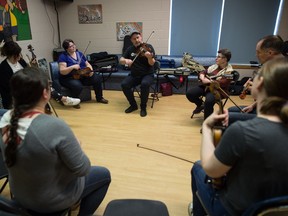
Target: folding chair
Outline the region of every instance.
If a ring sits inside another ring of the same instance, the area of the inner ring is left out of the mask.
[[[152,100],[151,108],[153,108],[155,100],[158,101],[159,101],[158,93],[157,89],[158,85],[157,81],[154,87],[151,84],[150,88],[154,91],[153,92],[150,97],[147,98],[150,99]],[[154,74],[155,74],[159,73],[160,69],[160,63],[159,61],[155,61],[154,66]],[[136,87],[138,86],[134,87],[133,92],[136,92],[136,96],[139,97],[140,97],[140,90]]]
[[[163,202],[154,200],[136,199],[119,199],[117,200],[113,200],[109,202],[104,212],[104,216],[169,216],[168,210],[166,206]]]

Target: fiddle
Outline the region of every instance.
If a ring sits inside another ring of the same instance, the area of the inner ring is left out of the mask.
[[[31,52],[32,58],[30,59],[28,55],[27,58],[28,56],[30,66],[35,67],[39,67],[38,63],[37,62],[37,58],[34,52],[34,49],[30,43],[27,48]]]
[[[145,52],[151,52],[152,51],[151,47],[149,47],[147,43],[144,43],[140,44],[137,48],[136,54],[137,53],[138,55],[138,52],[140,56],[144,56]]]
[[[79,79],[83,77],[89,77],[91,72],[92,72],[94,71],[89,68],[90,67],[85,67],[87,68],[76,70],[72,70],[72,75],[74,79]]]
[[[252,79],[253,78],[249,78],[245,84],[243,89],[240,95],[239,94],[239,98],[243,100],[244,99],[245,99],[249,89],[250,85],[249,83]]]

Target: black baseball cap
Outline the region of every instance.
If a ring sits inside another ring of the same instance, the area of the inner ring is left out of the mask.
[[[132,31],[130,35],[131,38],[134,34],[140,35],[141,33],[137,31]]]

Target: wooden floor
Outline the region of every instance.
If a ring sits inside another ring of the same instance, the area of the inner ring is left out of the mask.
[[[191,163],[152,151],[137,147],[138,143],[141,147],[149,148],[189,160],[194,161],[199,160],[199,154],[201,135],[199,132],[203,119],[203,114],[197,114],[192,120],[190,117],[195,105],[189,102],[184,95],[174,95],[166,97],[161,97],[160,100],[154,103],[154,108],[150,108],[151,104],[150,99],[147,110],[148,114],[145,118],[140,117],[139,110],[129,114],[125,114],[124,111],[128,106],[126,99],[121,91],[104,91],[104,97],[110,101],[108,105],[95,103],[95,100],[81,103],[81,109],[78,110],[70,107],[65,107],[61,106],[55,102],[52,102],[59,117],[70,125],[75,134],[81,141],[83,149],[89,157],[93,165],[98,165],[107,167],[111,171],[112,181],[109,190],[103,202],[94,215],[102,216],[108,202],[115,199],[137,198],[159,200],[163,202],[167,205],[170,216],[188,216],[187,207],[192,198],[191,191],[191,180],[190,171],[193,163]],[[238,96],[231,97],[237,104],[244,105],[250,104],[253,101],[249,95],[243,102]],[[2,193],[6,196],[9,196],[9,188]],[[233,105],[229,100],[226,107],[229,107]],[[72,213],[77,216],[77,210]]]

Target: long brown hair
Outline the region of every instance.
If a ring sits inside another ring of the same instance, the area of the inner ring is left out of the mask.
[[[6,163],[8,167],[12,167],[16,162],[17,157],[16,153],[19,142],[19,137],[17,133],[18,126],[18,122],[22,115],[27,111],[34,108],[39,101],[42,96],[44,89],[49,89],[48,80],[48,76],[42,69],[31,67],[20,70],[15,73],[12,77],[10,81],[10,85],[13,102],[13,109],[11,113],[11,117],[9,131],[7,141],[7,146],[5,150]]]
[[[279,116],[283,123],[288,125],[288,93],[287,95],[288,89],[288,57],[280,57],[270,60],[263,65],[259,72],[259,77],[262,76],[264,80],[264,86],[267,96],[262,102],[260,112],[264,114],[267,114]]]

